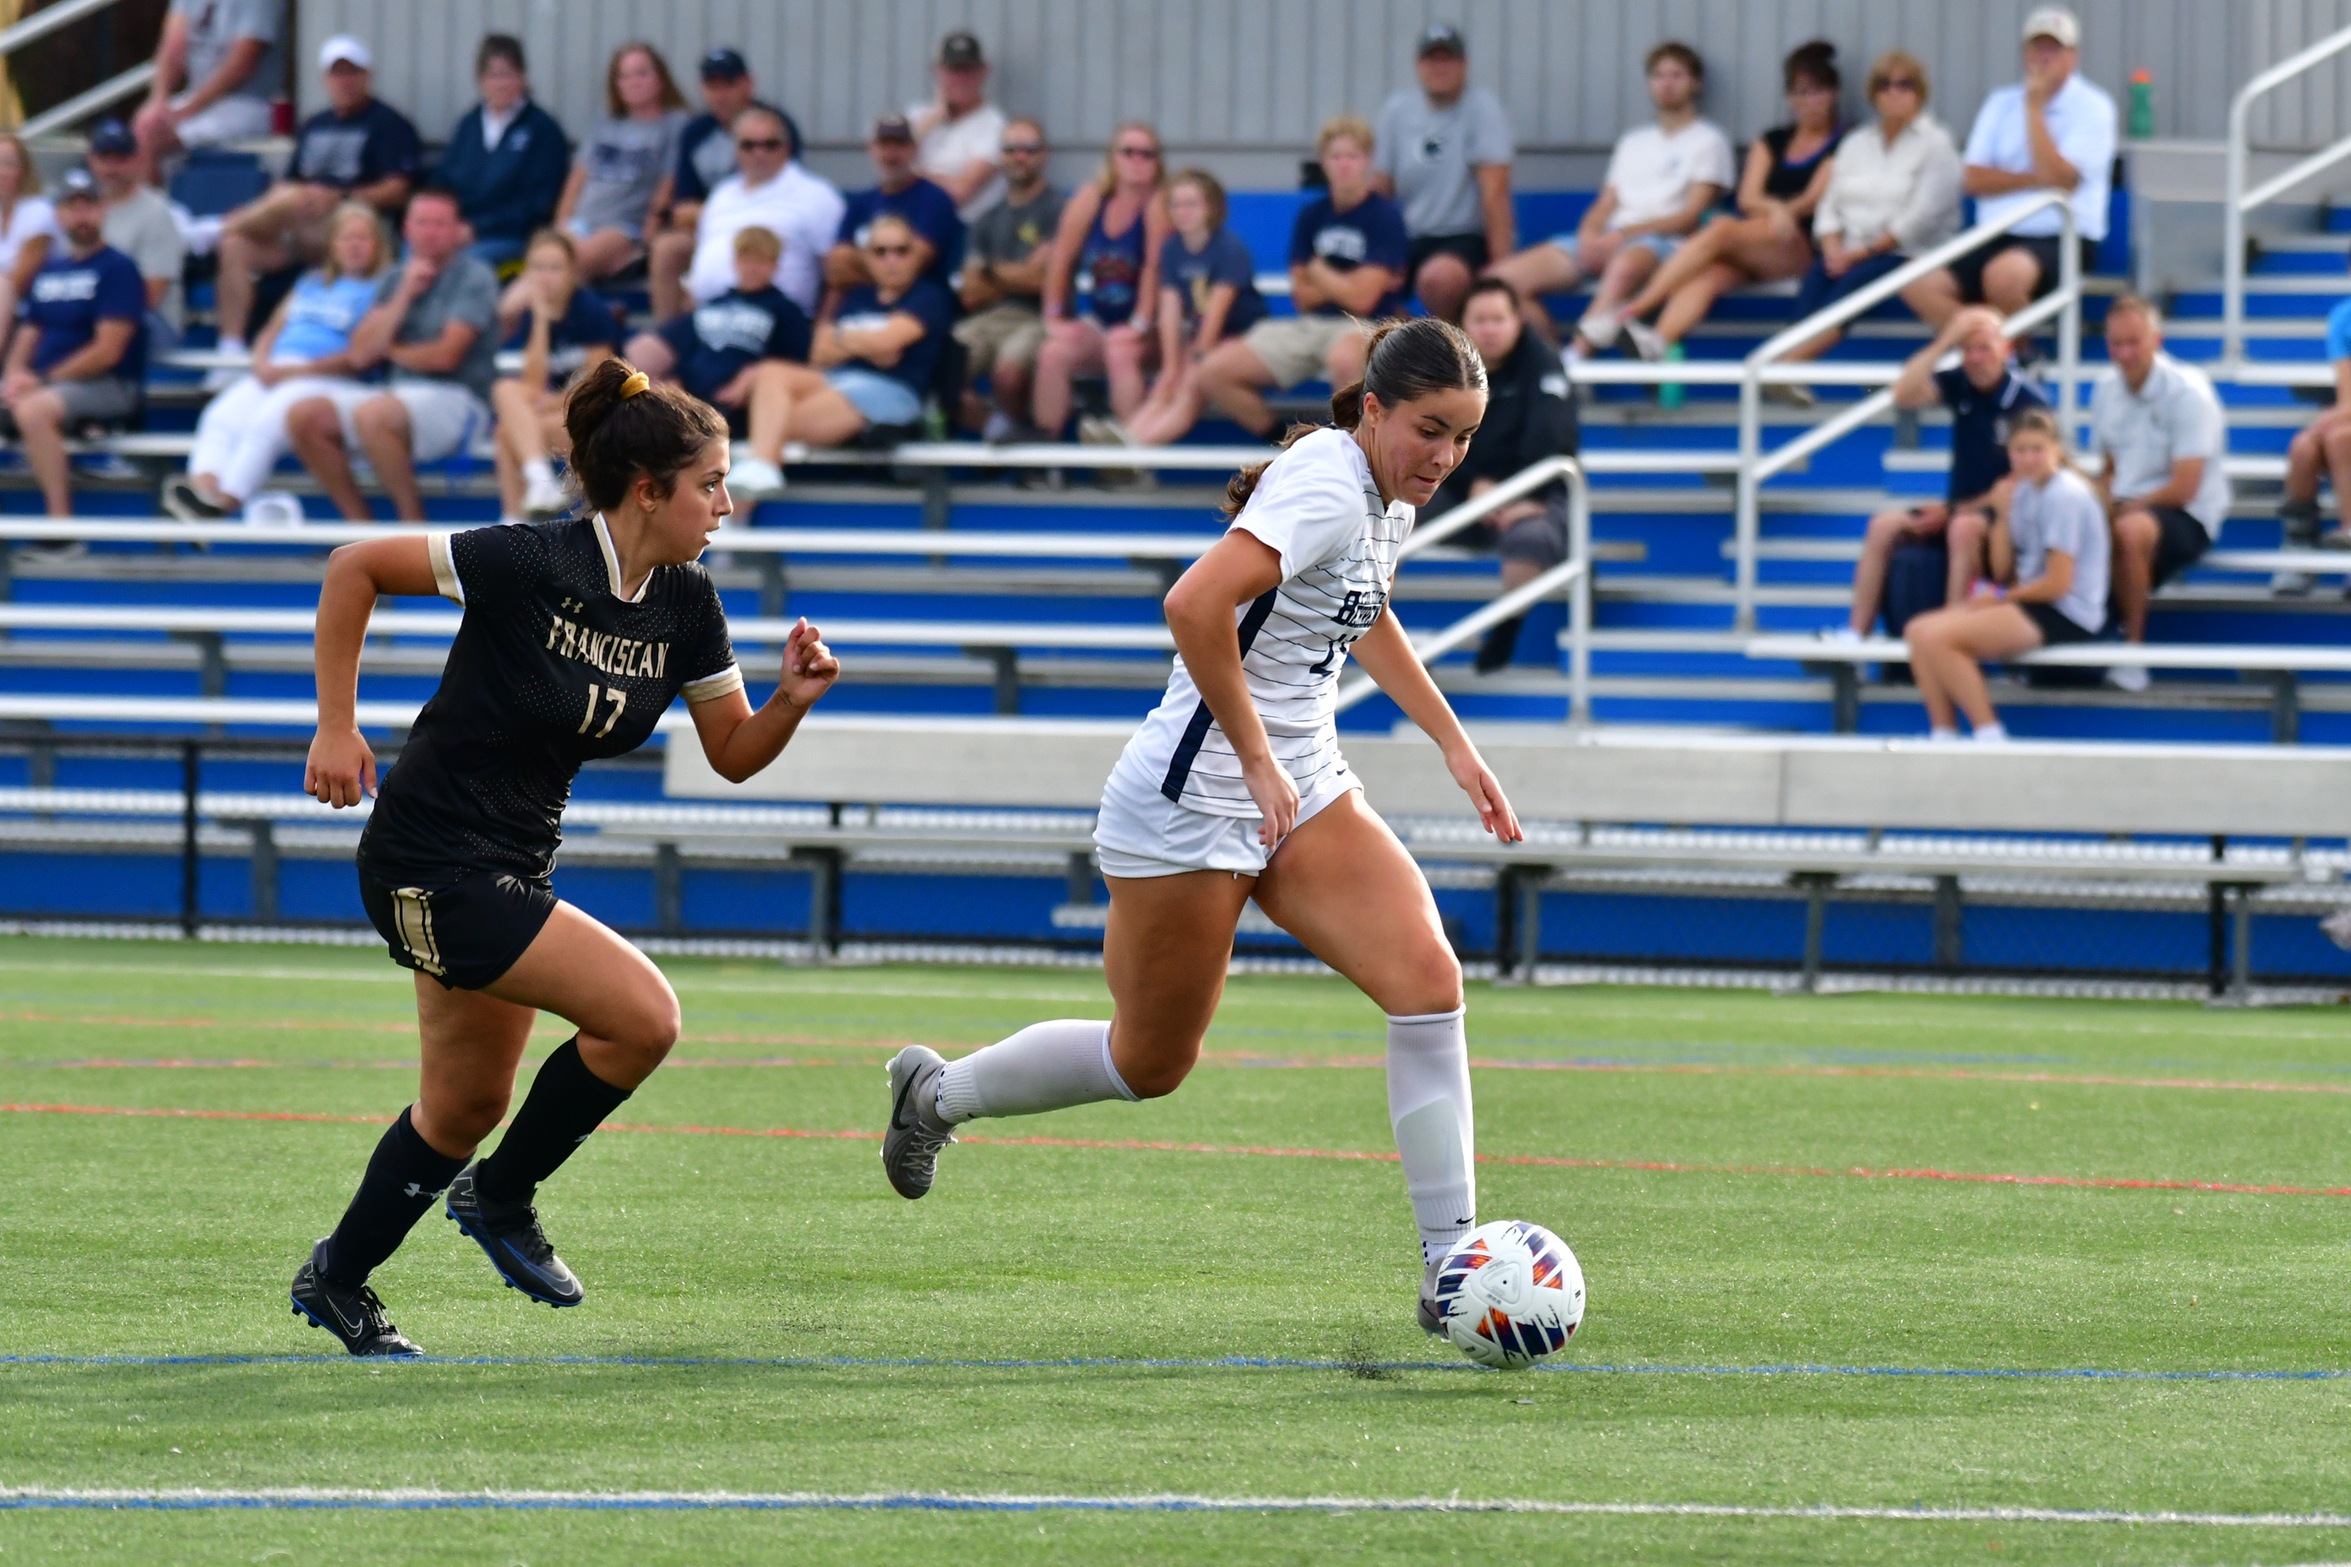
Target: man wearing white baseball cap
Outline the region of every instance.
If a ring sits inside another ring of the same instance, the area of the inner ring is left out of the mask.
[[[344,200],[360,200],[389,216],[403,206],[420,171],[423,146],[415,127],[403,114],[372,97],[372,56],[365,42],[350,35],[335,35],[321,46],[318,57],[328,105],[302,124],[285,176],[254,201],[228,215],[222,226],[217,287],[217,320],[221,349],[232,352],[245,348],[259,278],[293,266],[314,264],[325,257],[331,213]],[[234,380],[238,371],[223,370],[208,377],[207,388],[216,390]]]
[[[2069,192],[2085,272],[2107,232],[2112,170],[2117,150],[2117,111],[2112,97],[2077,73],[2080,25],[2071,10],[2050,4],[2030,11],[2023,28],[2024,81],[1992,91],[1976,117],[1964,154],[1964,191],[1976,200],[1978,222],[1998,221],[2046,190]],[[1947,296],[1947,308],[1929,317],[1942,319],[1962,303],[1987,303],[2006,316],[2017,312],[2059,283],[2062,216],[2054,209],[2035,214],[1919,286]]]

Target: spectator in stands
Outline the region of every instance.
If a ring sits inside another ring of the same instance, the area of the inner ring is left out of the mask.
[[[1289,270],[1295,317],[1268,317],[1239,339],[1226,341],[1201,362],[1200,389],[1214,406],[1258,437],[1271,440],[1281,425],[1264,398],[1264,388],[1290,388],[1321,374],[1338,387],[1361,377],[1367,340],[1363,323],[1404,313],[1409,244],[1401,212],[1368,184],[1375,139],[1368,124],[1344,115],[1324,123],[1317,144],[1328,189],[1302,207],[1293,226]]]
[[[965,229],[952,195],[914,170],[917,145],[909,120],[893,113],[878,119],[867,147],[877,173],[877,185],[850,195],[824,269],[825,283],[834,290],[847,289],[874,281],[867,263],[866,235],[873,220],[884,212],[901,217],[914,229],[923,254],[925,276],[946,287],[964,258]]]
[[[1881,55],[1871,68],[1869,89],[1877,120],[1843,138],[1812,226],[1819,254],[1800,286],[1794,313],[1799,320],[1824,309],[1902,266],[1914,252],[1931,249],[1957,232],[1960,223],[1961,163],[1947,131],[1925,112],[1931,85],[1926,69],[1915,57],[1898,50]],[[1935,277],[1914,282],[1901,296],[1931,329],[1941,331],[1959,307]],[[1816,359],[1843,336],[1837,329],[1790,351],[1789,360]],[[1793,388],[1799,402],[1810,402],[1810,392]]]
[[[1375,186],[1400,205],[1410,241],[1406,269],[1407,285],[1430,315],[1455,321],[1472,280],[1495,258],[1510,255],[1516,247],[1510,176],[1515,147],[1507,112],[1491,90],[1468,85],[1465,43],[1458,27],[1438,22],[1421,33],[1416,50],[1417,89],[1400,89],[1383,104],[1376,126]]]
[[[1204,169],[1186,169],[1168,182],[1166,202],[1171,229],[1160,250],[1159,371],[1141,407],[1112,431],[1122,440],[1144,447],[1172,444],[1193,429],[1205,405],[1198,378],[1198,365],[1223,342],[1241,338],[1269,313],[1254,283],[1254,262],[1245,244],[1226,226],[1227,196],[1221,183]]]
[[[749,402],[750,458],[736,461],[729,482],[736,495],[749,501],[780,493],[785,483],[781,462],[785,445],[795,440],[818,448],[846,443],[874,427],[905,427],[919,421],[953,317],[955,301],[945,288],[923,273],[923,240],[910,221],[886,211],[873,220],[864,239],[865,261],[875,281],[846,288],[817,328],[809,365],[764,360],[754,368]]]
[[[627,359],[656,379],[675,382],[725,414],[731,431],[739,439],[747,435],[751,393],[761,361],[774,360],[806,364],[812,350],[813,330],[806,314],[774,285],[783,242],[769,230],[755,226],[742,229],[734,239],[736,286],[652,332],[640,332],[627,343]]]
[[[243,353],[259,276],[291,267],[316,265],[327,255],[329,218],[347,200],[358,200],[387,215],[403,207],[421,166],[422,150],[417,130],[405,116],[372,96],[372,55],[362,40],[339,34],[320,47],[319,59],[328,105],[302,124],[286,174],[258,199],[227,215],[219,241],[216,310],[219,349],[225,353]],[[232,383],[240,372],[231,369],[206,380],[208,391]]]
[[[88,170],[74,167],[59,180],[56,213],[65,244],[32,278],[0,380],[0,434],[15,438],[42,491],[45,516],[62,517],[72,514],[66,437],[86,424],[124,424],[141,410],[146,359],[146,294],[135,262],[105,241],[101,188]]]
[[[960,301],[966,313],[953,332],[967,353],[969,384],[964,395],[963,422],[999,442],[1030,433],[1029,382],[1046,334],[1041,309],[1044,279],[1066,199],[1046,178],[1049,150],[1040,122],[1020,116],[1007,122],[1000,150],[1007,184],[1006,195],[972,224],[966,262],[960,278]],[[987,378],[992,409],[980,401],[975,387],[982,376]]]
[[[687,308],[683,282],[694,253],[696,228],[701,208],[713,190],[737,169],[732,129],[735,118],[756,101],[756,84],[740,52],[723,46],[707,53],[700,63],[700,89],[705,109],[681,130],[673,168],[653,199],[662,224],[650,243],[648,269],[654,317],[665,321]],[[785,133],[787,161],[796,158],[803,143],[799,128],[789,115],[777,109]]]
[[[190,522],[211,522],[234,516],[261,489],[288,447],[287,414],[295,403],[353,385],[360,366],[350,353],[353,333],[374,302],[377,280],[390,261],[389,240],[375,206],[348,199],[329,216],[324,262],[301,277],[255,339],[252,368],[211,399],[200,416],[186,476],[165,482],[160,501],[166,513]]]
[[[155,69],[147,99],[132,119],[145,183],[159,183],[158,160],[177,150],[267,137],[272,132],[273,101],[286,86],[282,46],[285,30],[285,0],[172,0],[153,61]]]
[[[570,155],[563,127],[531,98],[523,47],[518,38],[494,32],[483,37],[476,56],[476,78],[481,100],[455,123],[433,175],[433,183],[455,194],[464,222],[471,228],[471,254],[496,269],[519,260],[531,235],[551,222],[568,178]]]
[[[1660,266],[1641,291],[1615,312],[1615,323],[1642,359],[1663,361],[1702,320],[1725,292],[1750,283],[1776,282],[1801,276],[1815,262],[1810,222],[1830,182],[1844,131],[1839,110],[1841,83],[1834,45],[1818,40],[1797,47],[1783,62],[1783,85],[1791,121],[1766,132],[1751,145],[1736,196],[1737,214],[1719,214]],[[1658,312],[1655,327],[1643,319]]]
[[[13,132],[0,132],[0,323],[13,321],[32,277],[46,261],[60,237],[52,204],[41,194],[42,183],[37,165],[22,139]]]
[[[596,283],[641,258],[654,213],[653,200],[674,162],[678,140],[688,120],[684,100],[661,53],[649,44],[638,42],[621,45],[609,59],[605,94],[608,114],[583,141],[556,208],[555,226],[572,238],[577,252],[576,272],[581,279]]]
[[[425,519],[414,465],[439,462],[464,450],[489,424],[487,401],[494,375],[498,285],[490,266],[466,249],[467,229],[455,193],[434,186],[411,199],[404,221],[407,258],[377,281],[374,304],[354,331],[349,354],[362,369],[388,364],[391,383],[344,388],[296,403],[288,412],[288,431],[297,452],[347,521],[371,521],[371,512],[351,472],[349,449],[363,450],[402,521]]]
[[[578,249],[570,235],[552,228],[535,235],[524,257],[518,305],[528,321],[500,319],[524,357],[520,375],[494,381],[490,402],[496,417],[495,462],[504,519],[561,517],[569,508],[569,499],[553,472],[551,455],[569,456],[568,434],[563,421],[563,396],[582,374],[617,351],[622,334],[612,305],[585,285]]]
[[[2098,487],[2112,517],[2114,538],[2113,595],[2126,640],[2144,642],[2149,594],[2205,554],[2226,520],[2233,496],[2225,465],[2227,424],[2218,395],[2205,373],[2162,352],[2162,318],[2153,303],[2127,293],[2109,303],[2104,329],[2111,364],[2096,381],[2090,408],[2092,442],[2103,459]],[[2144,691],[2150,681],[2144,666],[2116,666],[2108,681],[2127,691]]]
[[[933,70],[938,95],[931,102],[909,105],[906,115],[918,144],[913,168],[949,194],[967,225],[1005,198],[1005,183],[998,161],[1008,124],[1002,111],[985,99],[989,69],[977,37],[968,31],[955,31],[942,38]]]
[[[1899,545],[1942,543],[1947,555],[1943,604],[1962,606],[1986,568],[1985,547],[1995,520],[2007,503],[2009,460],[2006,437],[2023,411],[2048,407],[2038,389],[2010,366],[2010,346],[1997,313],[1985,307],[1966,307],[1955,313],[1931,342],[1910,357],[1892,388],[1896,407],[1914,411],[1941,403],[1951,416],[1951,460],[1946,499],[1879,514],[1869,521],[1854,579],[1850,626],[1830,634],[1832,640],[1859,640],[1869,634],[1879,618],[1891,558]],[[1961,356],[1956,368],[1939,369],[1939,361],[1955,347]]]
[[[1989,535],[1990,571],[1965,602],[1917,616],[1904,628],[1911,668],[1928,712],[1932,739],[1956,740],[1956,714],[1966,714],[1977,742],[2003,741],[2008,737],[1990,701],[1980,666],[2042,647],[2084,642],[2100,635],[2106,621],[2110,539],[2097,493],[2066,461],[2057,421],[2046,409],[2032,409],[2015,416],[2007,438],[2013,481],[2008,507]]]
[[[2340,515],[2351,522],[2351,297],[2331,308],[2325,327],[2325,353],[2335,372],[2334,402],[2290,440],[2283,502],[2278,513],[2287,547],[2307,547],[2315,543],[2332,548],[2351,547],[2351,532],[2340,526],[2320,538],[2319,490],[2322,477],[2333,480]],[[2309,577],[2292,573],[2294,590],[2308,592]]]
[[[844,220],[845,200],[831,184],[809,173],[793,156],[788,121],[779,109],[755,104],[737,116],[731,137],[741,167],[713,188],[699,215],[695,249],[686,281],[690,300],[708,302],[736,286],[735,239],[747,226],[765,227],[783,242],[783,257],[776,285],[806,313],[816,309],[822,284],[822,264]]]
[[[2117,148],[2117,116],[2112,97],[2077,74],[2080,23],[2061,6],[2042,6],[2029,13],[2024,28],[2024,82],[1993,90],[1976,117],[1965,150],[1964,191],[1975,200],[1978,223],[1999,222],[2049,188],[2069,192],[2083,271],[2093,266],[2097,245],[2107,235],[2111,174]],[[2060,283],[2062,215],[2053,209],[2036,214],[1954,263],[1945,273],[1921,281],[1931,301],[1920,313],[1954,310],[1960,302],[1985,302],[2011,317]]]
[[[1555,353],[1528,330],[1516,293],[1505,280],[1489,277],[1474,283],[1464,305],[1462,326],[1483,359],[1488,381],[1487,407],[1466,454],[1422,514],[1431,520],[1501,484],[1537,462],[1578,451],[1579,435],[1572,387]],[[1562,478],[1506,504],[1456,539],[1498,550],[1503,591],[1514,590],[1567,560],[1569,549],[1568,494]],[[1490,673],[1507,666],[1515,653],[1524,616],[1498,623],[1485,634],[1474,663],[1478,673]]]
[[[104,243],[134,260],[145,284],[149,313],[143,347],[148,354],[166,352],[176,345],[184,325],[183,273],[186,247],[168,201],[159,191],[141,181],[137,139],[119,119],[100,121],[90,136],[88,167],[104,199]]]
[[[1578,353],[1613,343],[1615,313],[1681,245],[1734,180],[1732,143],[1719,126],[1699,115],[1696,104],[1704,84],[1703,62],[1689,45],[1669,41],[1653,48],[1646,58],[1648,89],[1657,112],[1656,123],[1626,131],[1614,147],[1600,194],[1572,234],[1557,236],[1497,262],[1492,271],[1516,288],[1529,318],[1548,334],[1552,328],[1537,296],[1570,291],[1595,278],[1599,284],[1579,331]]]
[[[1032,393],[1033,420],[1049,440],[1059,438],[1072,410],[1075,377],[1106,372],[1113,419],[1131,417],[1146,396],[1154,312],[1158,304],[1159,254],[1168,229],[1161,145],[1153,127],[1130,121],[1113,133],[1109,155],[1095,181],[1073,192],[1063,208],[1041,301],[1048,332],[1039,354]],[[1083,426],[1080,433],[1115,441],[1107,428]],[[1080,278],[1090,280],[1080,301]]]

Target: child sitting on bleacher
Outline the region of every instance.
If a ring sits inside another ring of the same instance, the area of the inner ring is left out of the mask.
[[[579,258],[572,238],[556,229],[545,229],[532,237],[518,282],[506,297],[518,302],[528,321],[515,320],[509,346],[522,348],[524,359],[522,374],[495,382],[491,400],[495,415],[495,461],[503,518],[553,519],[569,510],[568,495],[553,474],[551,455],[569,455],[563,412],[564,394],[583,372],[615,352],[622,335],[617,317],[606,299],[581,285]]]
[[[1243,336],[1269,312],[1255,285],[1253,260],[1245,244],[1226,226],[1227,200],[1223,185],[1205,170],[1187,169],[1177,174],[1167,187],[1166,206],[1174,230],[1163,242],[1160,254],[1161,302],[1156,326],[1161,340],[1160,368],[1142,405],[1125,422],[1103,421],[1109,432],[1130,445],[1157,446],[1177,442],[1195,426],[1207,402],[1196,375],[1200,361],[1220,343]]]
[[[747,433],[751,392],[757,368],[765,360],[808,361],[813,330],[806,314],[774,284],[783,244],[772,230],[755,226],[742,229],[734,239],[736,286],[654,331],[638,333],[627,345],[627,359],[656,379],[675,383],[725,414],[731,431],[738,439]]]
[[[254,343],[252,369],[213,397],[199,419],[186,477],[170,479],[162,487],[161,504],[168,514],[190,522],[218,521],[236,514],[261,487],[287,448],[286,412],[295,402],[353,382],[358,372],[348,353],[352,332],[373,303],[377,278],[389,261],[387,238],[374,208],[353,200],[340,206],[328,225],[328,253],[322,265],[301,277]]]

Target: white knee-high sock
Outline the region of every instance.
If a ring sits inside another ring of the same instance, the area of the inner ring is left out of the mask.
[[[1442,1253],[1476,1226],[1476,1200],[1474,1127],[1463,1008],[1444,1013],[1388,1017],[1387,1076],[1392,1123],[1426,1260]]]
[[[1109,1023],[1095,1020],[1058,1020],[1031,1025],[1005,1040],[949,1063],[940,1078],[936,1103],[940,1117],[953,1124],[975,1118],[1024,1115],[1108,1100],[1134,1101],[1138,1096],[1125,1084],[1110,1060]]]

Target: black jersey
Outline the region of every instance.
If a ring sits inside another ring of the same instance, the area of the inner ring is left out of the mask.
[[[540,524],[506,524],[429,537],[436,585],[466,610],[437,690],[420,714],[396,763],[387,773],[360,848],[360,862],[377,875],[430,885],[484,869],[537,878],[550,873],[572,780],[585,760],[626,754],[644,743],[677,695],[695,704],[742,688],[715,585],[700,563],[655,568],[634,599],[621,599],[619,561],[601,517]]]

